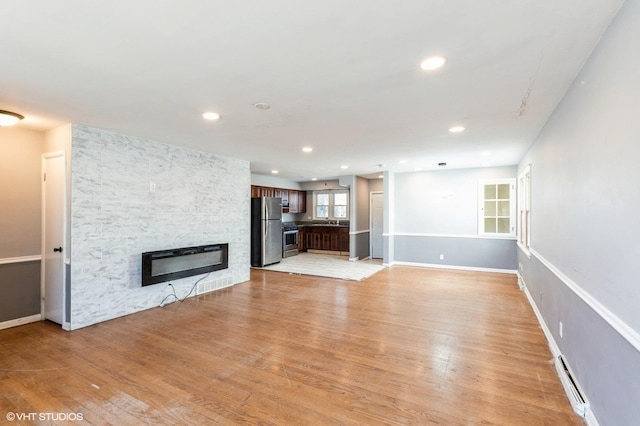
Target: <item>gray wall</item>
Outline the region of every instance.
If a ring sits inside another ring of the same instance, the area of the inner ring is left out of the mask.
[[[355,259],[363,259],[369,257],[370,251],[370,246],[369,242],[370,238],[369,219],[370,204],[369,195],[369,181],[361,177],[354,176],[352,187],[352,211],[350,227],[350,258]]]
[[[249,280],[249,220],[250,180],[249,163],[84,126],[73,125],[72,145],[71,272],[71,328],[74,329],[156,306],[172,291],[164,283],[141,288],[141,252],[213,243],[229,243],[229,269],[213,272],[209,279],[231,279],[234,284]],[[200,276],[171,281],[178,295],[183,298]],[[156,184],[156,192],[150,192],[150,181]]]
[[[638,186],[640,155],[640,132],[637,102],[640,97],[640,57],[637,53],[640,45],[640,1],[627,1],[520,165],[520,169],[531,163],[532,187],[531,228],[531,259],[521,252],[519,256],[522,277],[555,340],[591,404],[593,413],[601,425],[618,425],[637,424],[640,414],[640,292],[637,269],[640,254],[640,227],[637,222],[640,205]],[[564,328],[563,339],[558,332],[560,320]]]
[[[369,191],[372,192],[381,192],[384,190],[383,185],[383,181],[382,177],[377,179],[369,179]]]
[[[12,127],[0,127],[0,198],[0,258],[41,255],[41,156],[44,151],[44,133]]]
[[[478,236],[478,184],[481,179],[515,178],[517,170],[515,166],[486,168],[398,173],[393,175],[393,180],[384,186],[390,186],[394,197],[388,197],[386,188],[384,193],[390,208],[388,232],[390,241],[393,245],[388,248],[393,262],[456,266],[480,269],[494,269],[514,271],[517,267],[516,254],[516,240],[512,238],[490,238]],[[440,261],[440,255],[445,257]]]
[[[41,312],[40,296],[41,292],[40,277],[40,261],[32,261],[30,262],[25,262],[6,264],[0,265],[0,288],[2,292],[2,297],[0,297],[0,323],[7,321],[14,320],[40,314]]]
[[[12,262],[12,258],[41,256],[41,156],[44,151],[44,133],[12,127],[1,127],[0,132],[0,195],[0,262]],[[0,323],[40,314],[40,259],[26,262],[14,263],[0,263]]]
[[[517,263],[516,241],[509,239],[477,238],[469,237],[426,236],[395,235],[395,251],[396,261],[411,263],[482,269],[490,269],[515,271]],[[444,259],[440,259],[440,255],[444,255]]]

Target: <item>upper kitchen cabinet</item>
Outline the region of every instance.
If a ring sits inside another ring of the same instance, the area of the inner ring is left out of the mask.
[[[289,190],[289,213],[302,213],[306,212],[306,191],[293,190]]]
[[[274,189],[275,195],[273,195],[277,198],[281,198],[283,207],[288,206],[289,202],[289,195],[290,191],[286,189],[282,189],[276,188]]]
[[[281,198],[284,206],[289,205],[282,210],[286,213],[302,213],[306,212],[306,191],[284,189],[280,188],[265,187],[252,185],[251,188],[251,197],[274,197]]]

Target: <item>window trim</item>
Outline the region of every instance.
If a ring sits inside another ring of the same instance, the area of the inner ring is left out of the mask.
[[[350,208],[350,197],[349,190],[338,189],[336,190],[319,190],[313,191],[313,220],[349,220]],[[347,198],[346,211],[346,217],[333,217],[335,202],[335,194],[346,194]],[[329,194],[329,200],[328,217],[317,217],[317,196],[320,194]]]
[[[483,179],[479,181],[478,186],[478,235],[481,236],[497,238],[507,238],[512,239],[516,238],[517,225],[516,222],[516,178],[502,178],[500,179]],[[484,213],[485,199],[485,185],[497,185],[499,184],[509,184],[509,225],[511,229],[509,233],[489,232],[484,232],[484,221],[485,217]]]
[[[526,255],[530,257],[531,235],[531,166],[529,163],[518,177],[518,189],[517,222],[517,243]],[[523,228],[525,231],[525,235],[523,235]],[[526,219],[522,219],[524,214]],[[523,220],[526,222],[523,224]]]

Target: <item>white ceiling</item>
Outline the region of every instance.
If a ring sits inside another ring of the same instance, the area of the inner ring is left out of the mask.
[[[237,0],[142,0],[130,1],[44,0],[16,1],[0,2],[0,108],[26,115],[20,127],[42,131],[69,121],[250,161],[254,174],[280,170],[279,177],[300,181],[344,175],[366,175],[384,170],[438,169],[437,162],[447,162],[447,169],[517,164],[564,94],[624,0]],[[449,57],[447,66],[427,74],[418,67],[423,58],[437,53]],[[202,112],[218,111],[223,118],[215,123],[201,119]],[[468,129],[462,134],[450,134],[447,128],[460,123]],[[271,104],[269,111],[254,108],[256,101]],[[301,152],[303,145],[315,148],[311,155]]]

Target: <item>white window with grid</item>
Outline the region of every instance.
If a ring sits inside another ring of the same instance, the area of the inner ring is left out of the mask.
[[[479,234],[485,236],[516,237],[516,220],[515,179],[496,179],[494,180],[482,180],[479,184],[479,212],[478,216],[479,220]]]
[[[347,220],[349,212],[349,192],[344,190],[339,190],[335,191],[314,191],[313,195],[314,205],[314,219],[339,220]]]

